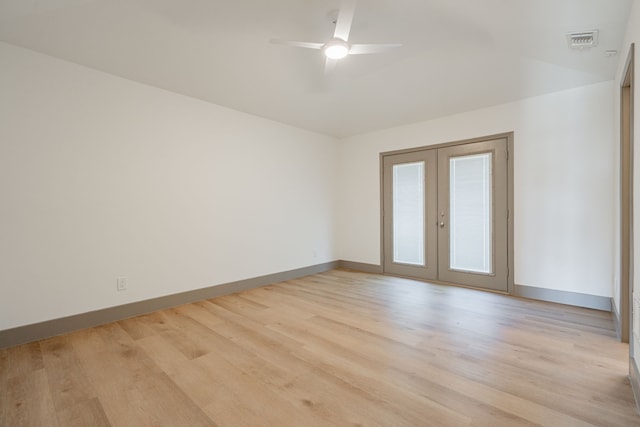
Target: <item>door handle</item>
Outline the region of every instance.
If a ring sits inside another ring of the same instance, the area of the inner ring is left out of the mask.
[[[444,228],[445,227],[445,223],[441,221],[439,224],[440,228]]]

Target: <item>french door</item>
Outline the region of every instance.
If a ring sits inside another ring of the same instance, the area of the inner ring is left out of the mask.
[[[433,280],[508,292],[508,192],[507,137],[483,141],[383,156],[383,237],[384,269],[387,273],[429,280]]]

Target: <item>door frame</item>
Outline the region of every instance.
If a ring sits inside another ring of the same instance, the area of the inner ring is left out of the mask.
[[[503,133],[461,140],[409,148],[407,149],[397,150],[380,153],[379,158],[380,196],[380,257],[383,274],[387,275],[404,277],[384,271],[385,259],[384,207],[385,203],[384,194],[384,160],[386,156],[410,153],[426,150],[443,148],[488,141],[498,139],[506,139],[507,145],[507,204],[508,208],[507,223],[507,264],[508,268],[507,287],[507,294],[514,294],[514,184],[514,132]],[[474,288],[476,287],[434,280],[429,280],[429,282],[463,287]],[[483,288],[475,288],[491,292],[505,293],[501,291],[495,291]],[[415,278],[411,279],[420,280]]]
[[[630,343],[630,353],[633,357],[633,321],[632,317],[633,311],[633,279],[634,241],[633,237],[634,229],[633,219],[634,211],[633,205],[634,201],[633,194],[634,164],[633,160],[634,152],[634,125],[633,121],[634,111],[634,44],[631,44],[624,68],[620,89],[620,262],[619,266],[620,288],[619,326],[618,334],[621,341]]]

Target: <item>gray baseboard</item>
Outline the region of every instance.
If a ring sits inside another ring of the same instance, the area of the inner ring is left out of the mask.
[[[611,298],[611,306],[612,320],[614,324],[615,329],[617,338],[620,340],[622,335],[621,331],[620,316],[617,306],[615,304],[614,298]]]
[[[514,285],[512,295],[520,297],[575,306],[600,310],[605,311],[612,311],[612,298],[557,290],[520,285]],[[339,260],[339,267],[369,273],[384,274],[383,267],[380,265],[369,264],[343,260]]]
[[[636,404],[636,409],[640,414],[640,375],[634,358],[630,356],[629,363],[629,378],[633,392]]]
[[[238,292],[327,271],[340,267],[339,261],[325,263],[238,281],[146,300],[51,320],[0,331],[0,348],[4,348],[35,341],[70,332],[137,316],[155,311]]]
[[[0,331],[0,348],[4,348],[35,341],[70,332],[116,321],[184,304],[213,298],[238,292],[327,271],[337,268],[341,268],[375,274],[383,274],[383,267],[379,265],[340,260],[267,275],[156,298],[99,310]],[[521,297],[608,311],[612,311],[612,298],[554,290],[519,285],[515,285],[513,295]],[[617,314],[614,310],[614,321],[618,330]]]
[[[551,302],[605,311],[611,311],[611,298],[607,297],[557,290],[518,285],[514,285],[513,294],[514,296]]]
[[[339,263],[339,267],[342,268],[361,272],[379,274],[384,274],[383,269],[381,265],[362,263],[350,261],[340,260]]]

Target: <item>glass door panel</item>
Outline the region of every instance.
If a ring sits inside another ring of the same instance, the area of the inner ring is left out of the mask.
[[[467,156],[452,157],[449,159],[450,203],[450,245],[449,268],[454,270],[489,274],[493,273],[492,246],[493,248],[492,229],[492,152]]]
[[[399,164],[393,165],[393,214],[392,218],[393,226],[393,262],[421,266],[425,265],[424,241],[425,215],[425,190],[424,186],[425,180],[424,174],[425,162]]]

